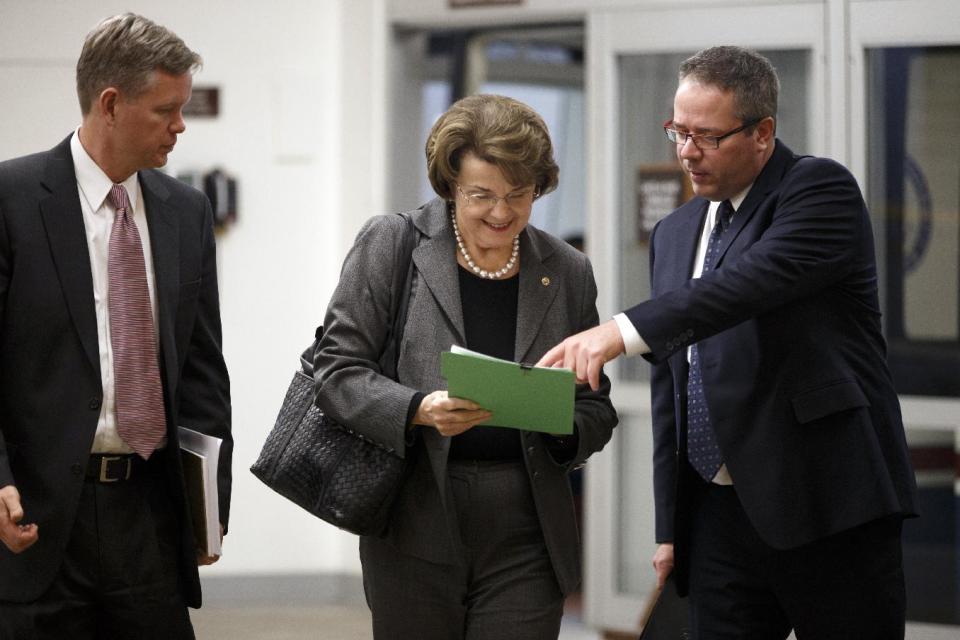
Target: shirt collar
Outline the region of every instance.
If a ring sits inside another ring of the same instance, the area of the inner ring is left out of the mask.
[[[113,185],[111,180],[89,155],[81,143],[79,137],[80,126],[76,128],[70,144],[77,182],[91,208],[94,212],[99,211],[108,196]],[[136,172],[121,183],[126,189],[132,211],[137,211],[139,191],[137,187],[137,174]]]
[[[735,214],[747,196],[753,185],[753,182],[743,190],[729,199],[731,205]],[[710,208],[713,212],[717,209],[720,203],[717,201],[710,201]]]

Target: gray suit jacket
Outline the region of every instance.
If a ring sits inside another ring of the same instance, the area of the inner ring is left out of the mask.
[[[405,424],[410,403],[417,390],[426,393],[447,387],[440,373],[440,354],[454,344],[466,345],[458,279],[455,241],[444,201],[435,199],[410,214],[418,233],[418,245],[413,253],[414,271],[407,319],[398,364],[398,382],[380,374],[378,362],[392,325],[393,287],[395,265],[404,264],[401,248],[405,222],[397,215],[378,216],[365,223],[345,261],[340,280],[325,317],[325,332],[315,358],[318,405],[331,417],[401,454],[412,457],[412,472],[401,492],[385,537],[401,551],[433,562],[455,563],[459,538],[446,479],[446,464],[450,440],[432,428],[420,427],[409,433]],[[530,226],[521,234],[520,257],[521,261],[515,360],[532,363],[566,336],[597,325],[596,287],[589,259],[559,240]],[[580,580],[579,544],[567,472],[606,444],[618,419],[609,397],[609,382],[604,376],[600,390],[594,393],[586,385],[577,388],[575,421],[580,447],[571,461],[559,465],[548,451],[540,433],[522,433],[524,458],[544,536],[561,589],[566,593],[576,588]]]

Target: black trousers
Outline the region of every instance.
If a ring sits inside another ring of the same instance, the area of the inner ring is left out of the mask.
[[[563,598],[547,551],[523,462],[468,462],[451,461],[448,469],[462,541],[462,556],[456,565],[435,564],[403,553],[379,538],[361,537],[360,547],[365,593],[372,613],[374,638],[380,640],[555,640],[559,634]]]
[[[88,480],[84,482],[76,520],[66,550],[62,565],[49,589],[36,601],[24,604],[0,603],[0,639],[9,640],[193,640],[194,635],[187,610],[180,594],[178,568],[179,526],[163,481],[161,461],[150,461],[138,476],[122,482],[103,484]]]
[[[799,640],[847,640],[859,638],[874,640],[903,640],[905,631],[905,595],[900,534],[902,521],[898,518],[877,520],[795,549],[775,550],[760,539],[741,506],[734,488],[700,482],[694,491],[690,547],[690,596],[692,637],[702,640],[725,639],[783,640],[793,628]]]

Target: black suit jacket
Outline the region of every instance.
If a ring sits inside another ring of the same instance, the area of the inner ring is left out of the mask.
[[[844,167],[828,159],[796,156],[780,141],[734,217],[713,270],[698,280],[691,280],[694,257],[708,202],[697,196],[659,223],[651,239],[652,299],[625,312],[651,349],[653,410],[656,525],[658,541],[674,541],[683,553],[686,376],[686,346],[698,343],[707,402],[719,445],[745,511],[764,542],[778,549],[792,548],[887,515],[914,515],[916,486],[908,455],[898,401],[885,360],[885,344],[881,331],[873,239],[869,216],[856,182]]]
[[[19,555],[0,545],[0,600],[24,602],[34,600],[49,586],[60,564],[73,523],[102,402],[98,341],[90,261],[68,137],[53,150],[0,163],[0,486],[14,484],[21,494],[26,521],[39,524],[39,541]],[[229,382],[221,351],[221,335],[212,216],[208,200],[199,192],[155,170],[138,173],[147,213],[156,280],[161,370],[167,419],[168,451],[178,451],[177,424],[222,438],[219,485],[221,521],[228,522],[231,452]],[[179,455],[166,455],[166,477],[180,523],[181,573],[185,602],[199,607],[200,593],[195,553]]]

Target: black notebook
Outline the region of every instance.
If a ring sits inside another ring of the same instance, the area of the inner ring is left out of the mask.
[[[656,600],[647,612],[646,620],[638,640],[687,640],[692,637],[689,627],[689,615],[688,600],[677,595],[672,573],[667,579]]]

